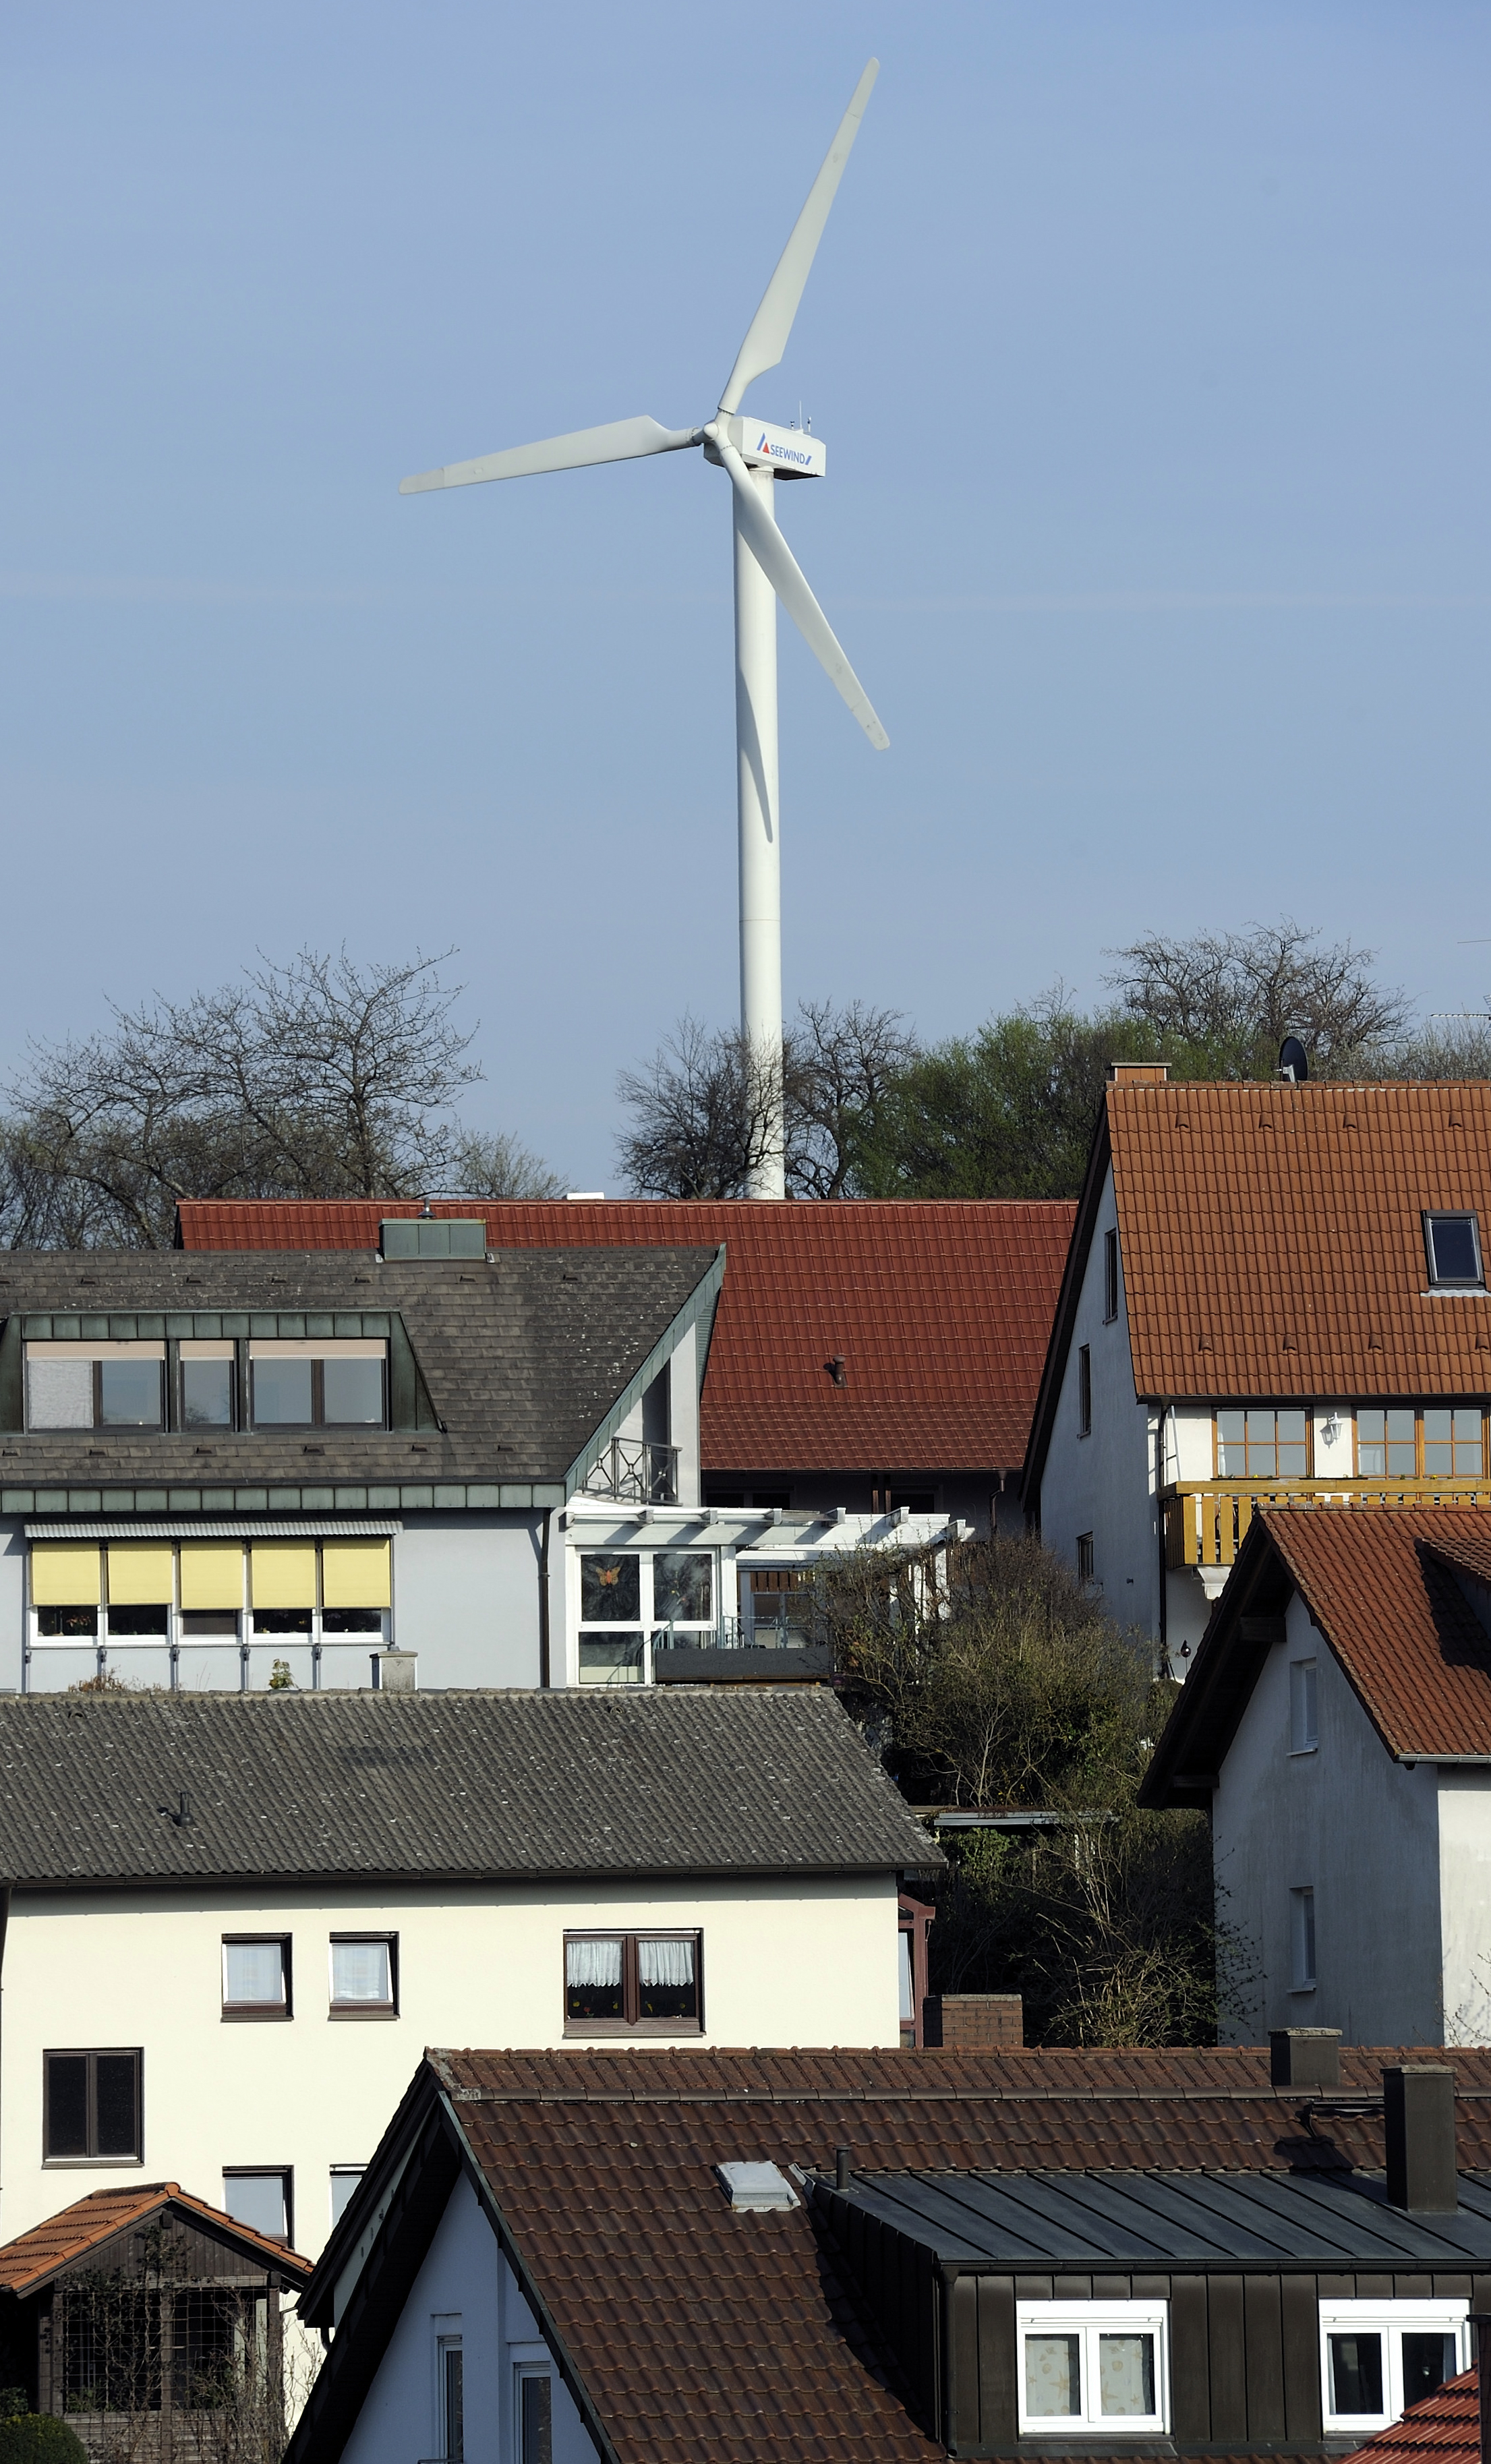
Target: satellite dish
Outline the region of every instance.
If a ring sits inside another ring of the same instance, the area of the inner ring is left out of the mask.
[[[1284,1039],[1279,1052],[1279,1070],[1281,1077],[1297,1084],[1306,1082],[1309,1076],[1308,1056],[1301,1039],[1291,1034]]]

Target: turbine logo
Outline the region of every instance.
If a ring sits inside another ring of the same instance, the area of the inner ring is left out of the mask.
[[[811,453],[790,449],[778,443],[774,445],[763,430],[756,451],[772,458],[784,459],[807,467],[811,466]]]

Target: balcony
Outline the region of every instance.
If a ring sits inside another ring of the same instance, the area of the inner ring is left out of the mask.
[[[585,1479],[583,1495],[627,1504],[671,1506],[677,1503],[678,1448],[636,1439],[613,1439]]]
[[[1174,1484],[1163,1492],[1161,1503],[1165,1520],[1165,1564],[1170,1571],[1226,1569],[1233,1565],[1258,1507],[1264,1506],[1305,1507],[1408,1507],[1435,1506],[1491,1508],[1491,1481],[1466,1479],[1352,1479]]]
[[[786,1683],[822,1681],[831,1674],[832,1657],[827,1644],[815,1644],[808,1634],[784,1622],[767,1621],[757,1617],[753,1632],[735,1618],[722,1618],[713,1630],[658,1628],[649,1637],[651,1678],[653,1683],[756,1682]]]

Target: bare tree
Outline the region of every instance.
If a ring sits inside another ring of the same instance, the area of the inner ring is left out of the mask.
[[[539,1200],[562,1198],[565,1183],[541,1160],[514,1138],[502,1133],[461,1132],[454,1138],[449,1167],[450,1189],[461,1196],[487,1200]]]
[[[879,1117],[889,1085],[917,1050],[898,1013],[855,1002],[841,1010],[826,1002],[804,1002],[784,1040],[780,1096],[766,1068],[736,1030],[711,1030],[686,1016],[645,1068],[621,1072],[617,1088],[633,1119],[617,1145],[623,1173],[638,1195],[662,1198],[730,1198],[743,1195],[771,1146],[779,1099],[787,1190],[798,1198],[839,1198],[853,1186],[857,1158]]]
[[[1274,926],[1254,925],[1239,933],[1199,934],[1186,939],[1154,934],[1110,955],[1120,962],[1109,977],[1130,1016],[1149,1024],[1161,1038],[1212,1051],[1219,1076],[1271,1076],[1281,1041],[1291,1031],[1303,1037],[1314,1064],[1326,1074],[1403,1032],[1412,1008],[1402,991],[1377,985],[1369,973],[1375,953],[1345,942],[1321,948],[1319,933],[1285,918]]]
[[[28,1073],[10,1090],[12,1111],[0,1161],[0,1225],[11,1244],[167,1246],[181,1198],[415,1196],[461,1169],[530,1178],[543,1169],[518,1149],[462,1133],[453,1109],[461,1090],[481,1077],[451,1014],[461,989],[442,980],[443,957],[365,966],[306,949],[284,966],[269,964],[218,990],[116,1013],[114,1028],[83,1041],[33,1048]]]

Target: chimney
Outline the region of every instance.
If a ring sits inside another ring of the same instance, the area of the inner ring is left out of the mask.
[[[1271,2083],[1277,2087],[1338,2090],[1340,2084],[1339,2053],[1341,2031],[1322,2028],[1294,2028],[1269,2031]]]
[[[1111,1062],[1107,1067],[1107,1082],[1114,1086],[1136,1085],[1165,1085],[1168,1081],[1168,1064],[1163,1062],[1151,1063]]]
[[[374,1690],[407,1692],[417,1691],[418,1653],[390,1646],[371,1654]]]
[[[1392,2204],[1412,2212],[1451,2213],[1458,2207],[1455,2113],[1455,2075],[1451,2065],[1390,2065],[1382,2071],[1385,2111],[1387,2197]]]

